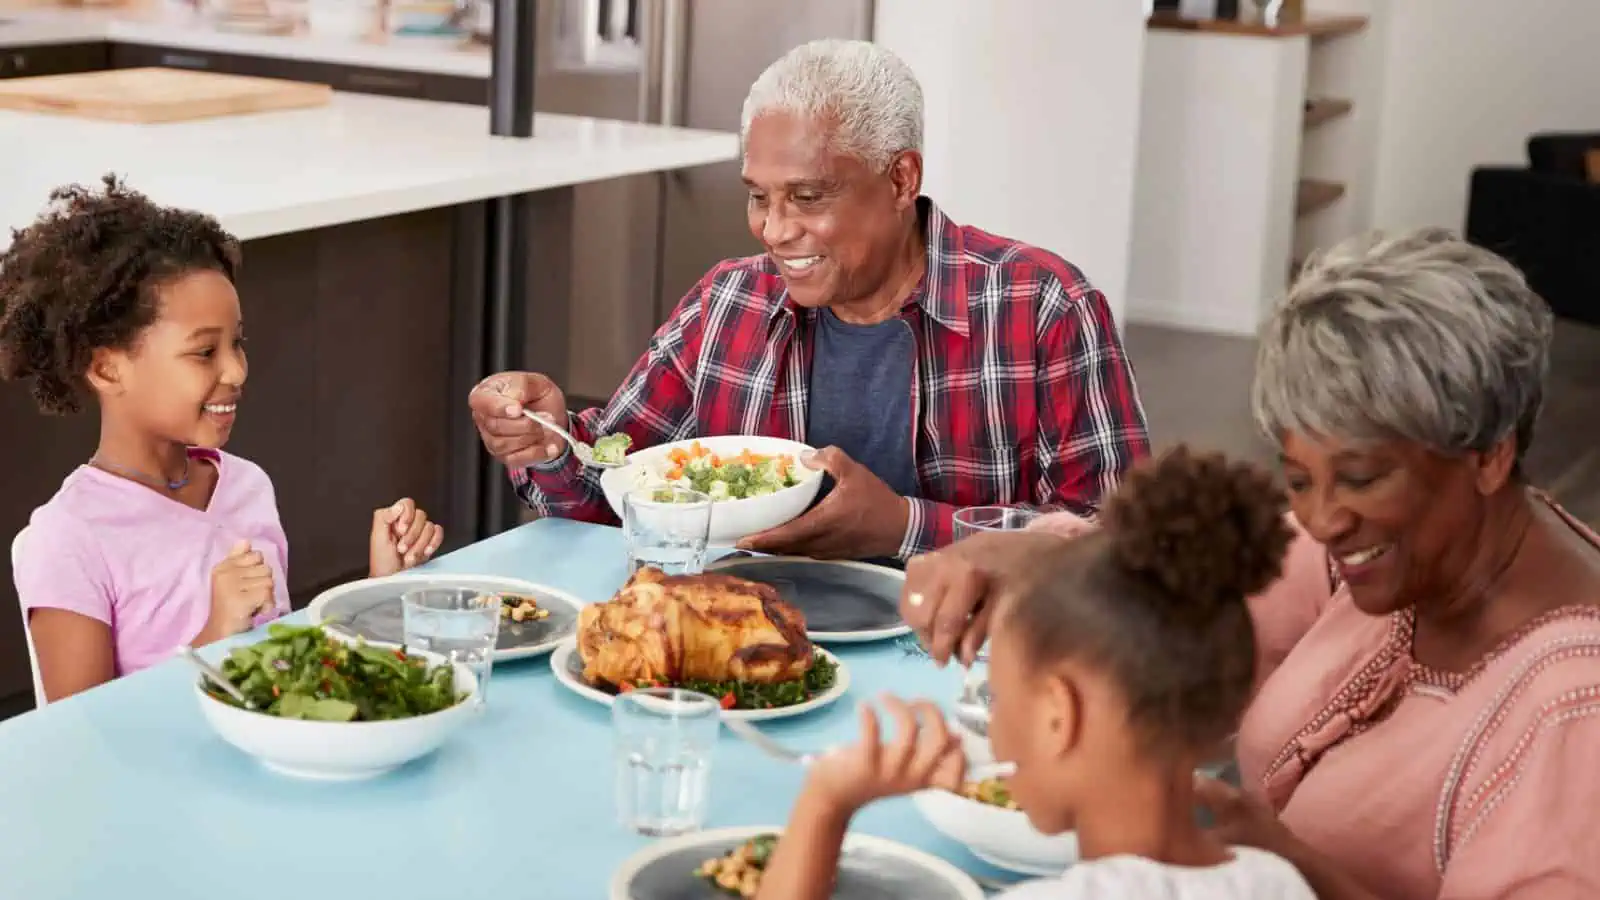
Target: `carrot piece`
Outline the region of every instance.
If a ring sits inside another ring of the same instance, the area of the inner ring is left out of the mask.
[[[714,453],[710,454],[710,465],[713,467],[720,467],[722,463],[721,457]]]
[[[689,454],[681,447],[675,448],[669,452],[668,459],[677,466],[682,466],[690,459]]]
[[[684,470],[679,467],[674,467],[666,473],[665,478],[668,480],[681,480],[684,476]]]

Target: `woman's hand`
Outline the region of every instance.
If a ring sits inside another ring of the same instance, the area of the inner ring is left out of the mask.
[[[1036,531],[979,533],[935,552],[915,557],[909,561],[899,610],[903,619],[911,626],[937,665],[944,666],[954,654],[964,665],[970,666],[987,637],[992,600],[1008,578],[1025,570],[1042,555],[1059,552],[1065,537],[1051,530]]]
[[[1212,830],[1226,845],[1241,845],[1266,850],[1288,858],[1298,841],[1266,803],[1221,780],[1202,775],[1196,775],[1195,790],[1197,800],[1211,815],[1213,822]]]
[[[1383,900],[1328,858],[1294,835],[1267,804],[1222,781],[1197,774],[1195,785],[1196,800],[1211,813],[1214,822],[1213,831],[1224,844],[1249,846],[1273,853],[1294,865],[1320,900]]]
[[[848,816],[873,801],[935,787],[959,791],[966,764],[960,737],[951,733],[939,708],[928,702],[907,703],[887,695],[881,701],[886,714],[894,721],[894,739],[883,741],[878,719],[871,706],[863,705],[860,711],[861,735],[857,743],[825,755],[811,765],[805,792]]]
[[[369,550],[369,571],[372,578],[391,575],[429,560],[440,547],[443,537],[442,526],[429,521],[427,514],[408,497],[388,507],[374,511]]]

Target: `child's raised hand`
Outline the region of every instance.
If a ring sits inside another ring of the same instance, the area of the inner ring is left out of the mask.
[[[943,712],[934,704],[924,701],[908,704],[890,695],[881,700],[885,712],[894,724],[893,740],[883,741],[877,714],[865,703],[860,709],[861,737],[856,744],[829,753],[812,764],[806,790],[820,795],[841,811],[852,812],[875,800],[935,788],[959,790],[967,766],[960,738],[949,731]]]
[[[227,556],[213,568],[211,579],[212,591],[210,616],[196,643],[204,643],[250,630],[257,614],[271,613],[276,607],[273,575],[261,553],[252,549],[249,542],[241,540],[234,545]]]
[[[442,527],[429,521],[427,514],[408,497],[388,507],[374,510],[369,552],[369,570],[372,577],[391,575],[424,562],[431,558],[441,545],[443,536]]]

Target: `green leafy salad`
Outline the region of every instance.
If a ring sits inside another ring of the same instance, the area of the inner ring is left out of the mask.
[[[837,679],[837,663],[818,651],[814,656],[812,665],[803,678],[780,682],[764,683],[737,681],[721,681],[687,680],[670,686],[718,698],[723,708],[747,710],[781,708],[801,704],[832,688]],[[624,689],[669,686],[655,682],[642,682]]]
[[[624,463],[628,452],[632,445],[632,440],[630,436],[624,433],[607,434],[596,440],[592,448],[594,457],[597,462],[612,464],[619,464]]]
[[[466,698],[455,690],[453,668],[443,664],[430,668],[425,658],[408,655],[404,649],[378,648],[361,643],[349,644],[329,637],[320,626],[270,625],[267,640],[233,650],[221,665],[221,672],[248,698],[258,711],[283,718],[341,722],[388,720],[420,716],[446,709]],[[238,707],[238,702],[212,683],[201,682],[209,695],[218,700]]]

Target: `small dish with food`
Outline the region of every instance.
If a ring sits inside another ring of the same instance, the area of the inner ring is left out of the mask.
[[[990,763],[971,767],[968,780],[959,794],[940,790],[923,791],[913,795],[913,804],[935,829],[949,838],[965,845],[975,856],[996,867],[1029,875],[1056,876],[1078,860],[1078,847],[1075,832],[1047,836],[1035,829],[1013,800],[1004,779],[998,776],[1006,770],[1005,764]]]
[[[666,575],[656,568],[641,568],[611,600],[586,607],[580,615],[576,639],[552,653],[551,666],[560,682],[577,693],[608,705],[616,695],[641,687],[676,687],[716,697],[728,716],[752,721],[793,716],[835,701],[849,689],[848,672],[837,658],[807,639],[804,617],[771,586],[721,574]]]
[[[216,666],[255,708],[242,706],[222,689],[201,678],[194,684],[203,716],[224,740],[276,771],[296,777],[329,780],[350,780],[377,776],[433,752],[470,717],[478,683],[470,669],[449,663],[434,654],[335,638],[320,627],[271,624],[267,639],[234,649]]]
[[[727,900],[754,897],[781,836],[781,829],[768,825],[707,830],[651,842],[623,862],[613,873],[608,896],[613,900],[636,900],[640,898],[695,898],[699,900]],[[948,862],[923,851],[879,837],[853,831],[845,836],[837,873],[830,895],[834,900],[881,900],[888,897],[922,900],[980,900],[985,895],[972,878]]]
[[[623,497],[635,489],[678,484],[686,486],[713,499],[709,540],[714,545],[730,545],[747,536],[782,525],[806,511],[821,487],[822,471],[808,468],[800,460],[811,448],[801,443],[777,438],[734,435],[680,441],[639,450],[626,455],[627,466],[602,471],[599,482],[616,516],[623,516]]]
[[[308,620],[343,638],[362,638],[377,644],[401,644],[405,640],[403,596],[418,590],[468,590],[484,594],[498,594],[502,601],[502,617],[493,658],[494,664],[548,653],[573,634],[584,601],[552,587],[515,578],[445,571],[437,562],[424,569],[337,585],[319,594],[307,607]]]

